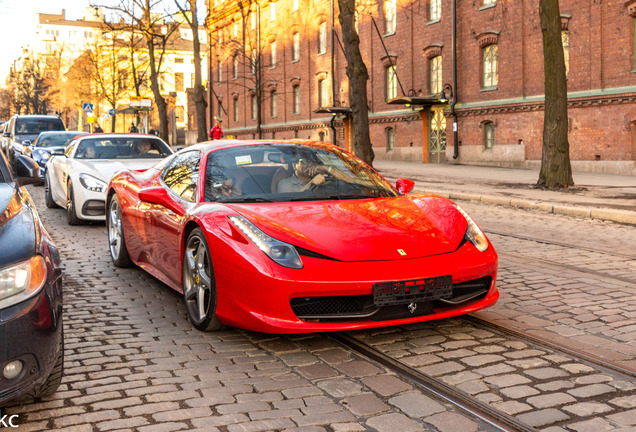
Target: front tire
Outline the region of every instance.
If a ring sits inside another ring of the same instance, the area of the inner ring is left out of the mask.
[[[202,331],[218,331],[225,327],[218,319],[216,315],[217,297],[216,285],[212,263],[208,246],[203,231],[199,228],[195,228],[187,239],[183,259],[183,293],[189,319],[194,327]]]
[[[75,204],[73,191],[73,187],[71,182],[69,181],[67,191],[67,223],[70,225],[80,225],[81,221],[78,217],[76,213],[76,208]]]
[[[48,172],[45,175],[44,187],[46,188],[44,189],[45,195],[45,203],[47,207],[52,209],[58,207],[57,203],[53,200],[51,189]]]
[[[39,388],[34,391],[33,398],[39,398],[49,396],[56,392],[61,382],[63,375],[64,351],[64,339],[63,332],[60,340],[58,356],[51,372],[46,381]]]
[[[122,216],[120,204],[117,195],[114,193],[109,202],[106,216],[109,250],[114,266],[123,268],[133,266],[126,246],[122,221]]]

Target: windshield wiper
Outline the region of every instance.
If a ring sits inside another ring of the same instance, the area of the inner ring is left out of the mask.
[[[243,203],[264,202],[273,202],[272,200],[259,197],[236,197],[234,198],[225,199],[221,200],[218,200],[218,202],[225,203]]]

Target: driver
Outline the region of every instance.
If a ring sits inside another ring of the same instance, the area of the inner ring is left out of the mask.
[[[143,140],[138,143],[137,144],[136,149],[137,155],[141,156],[147,154],[151,151],[152,145],[149,140]]]
[[[302,158],[297,158],[292,165],[293,173],[291,176],[281,180],[278,184],[277,189],[277,193],[296,192],[302,192],[320,186],[324,184],[328,175],[344,180],[347,176],[343,174],[338,170],[332,167],[315,163]]]

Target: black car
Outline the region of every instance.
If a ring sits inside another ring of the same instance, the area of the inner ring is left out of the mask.
[[[51,115],[15,115],[12,116],[6,129],[4,132],[3,137],[7,139],[7,157],[10,163],[14,165],[18,155],[25,154],[25,148],[31,145],[41,132],[46,131],[62,131],[66,130],[63,122],[59,117]]]
[[[76,131],[46,131],[41,133],[31,145],[27,146],[23,149],[25,155],[32,157],[38,164],[40,168],[40,176],[43,181],[44,177],[46,163],[53,154],[62,154],[66,148],[67,145],[77,136],[84,134],[86,132]]]
[[[18,156],[16,160],[16,178],[14,179],[4,156],[0,155],[0,399],[0,406],[49,395],[55,392],[61,381],[63,368],[62,294],[62,278],[60,258],[57,248],[42,225],[30,196],[23,185],[39,181],[39,168],[33,160],[25,156]]]

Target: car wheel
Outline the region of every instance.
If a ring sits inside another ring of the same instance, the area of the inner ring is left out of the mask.
[[[33,391],[32,395],[33,399],[49,396],[56,392],[61,382],[63,375],[64,351],[64,338],[62,333],[59,345],[59,351],[53,369],[45,382],[38,388]]]
[[[82,221],[77,217],[73,191],[72,183],[69,182],[67,190],[67,223],[70,225],[79,225]]]
[[[48,173],[46,173],[45,176],[44,186],[45,198],[45,203],[48,209],[49,208],[56,208],[58,207],[57,203],[53,200],[52,195]]]
[[[128,253],[125,241],[122,222],[122,216],[120,204],[116,194],[112,196],[109,202],[107,212],[107,230],[110,255],[114,265],[118,267],[129,267],[133,264]]]
[[[218,331],[225,327],[218,319],[216,315],[217,295],[214,273],[208,246],[203,231],[199,228],[195,228],[187,239],[183,259],[183,293],[189,318],[194,327],[202,331]]]

